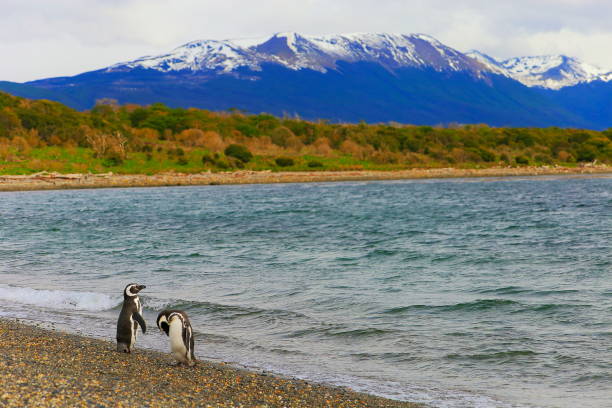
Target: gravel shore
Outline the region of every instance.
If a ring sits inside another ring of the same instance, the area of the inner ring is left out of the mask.
[[[43,172],[31,175],[0,175],[0,191],[10,191],[97,188],[171,186],[192,185],[251,184],[351,181],[416,179],[433,178],[500,177],[556,175],[558,176],[612,174],[612,167],[604,165],[586,165],[582,167],[558,167],[554,166],[536,167],[501,167],[481,169],[456,169],[450,168],[428,169],[416,169],[392,171],[324,171],[302,172],[240,171],[233,172],[185,174],[179,173],[166,173],[153,175],[89,174],[64,174]]]
[[[140,349],[130,355],[116,353],[114,343],[41,328],[16,321],[0,319],[0,406],[5,407],[232,407],[394,407],[415,408],[419,405],[376,397],[351,391],[345,388],[325,386],[236,368],[228,365],[201,361],[194,367],[171,366],[171,357],[163,353]]]

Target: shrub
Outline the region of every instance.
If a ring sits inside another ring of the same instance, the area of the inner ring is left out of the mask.
[[[248,162],[252,159],[253,155],[245,146],[236,144],[231,144],[226,148],[224,152],[226,156],[234,157],[244,163]]]
[[[204,133],[204,137],[201,146],[211,151],[218,152],[223,151],[225,144],[222,139],[220,135],[216,132],[212,131],[208,131]]]
[[[184,157],[180,157],[177,161],[177,164],[183,166],[184,166],[188,165],[189,161]]]
[[[333,150],[330,145],[329,139],[325,137],[323,137],[315,140],[313,144],[313,148],[314,148],[317,155],[326,156],[330,156],[333,152]]]
[[[317,168],[324,167],[323,163],[319,161],[313,160],[312,160],[308,162],[307,165],[310,168]]]
[[[180,134],[176,135],[176,140],[180,142],[185,145],[194,147],[197,146],[204,146],[205,140],[205,136],[203,131],[199,129],[190,128],[190,129],[183,130]]]
[[[573,161],[573,158],[571,154],[566,151],[562,150],[557,153],[557,158],[562,162],[569,162]]]
[[[282,126],[273,131],[271,134],[271,141],[276,145],[282,147],[288,147],[289,140],[296,137],[295,136],[292,131],[286,127]]]
[[[202,162],[204,165],[209,164],[214,165],[216,162],[215,158],[214,158],[209,154],[204,154],[202,157]]]
[[[109,155],[103,160],[102,164],[106,167],[115,167],[120,165],[123,164],[123,159],[119,154],[115,153]]]
[[[230,158],[229,161],[230,167],[235,168],[242,169],[245,167],[244,162],[243,162],[239,159],[234,158]]]
[[[487,150],[481,149],[478,150],[480,156],[484,162],[493,162],[497,159],[496,158],[495,154]]]
[[[181,148],[169,148],[167,151],[168,156],[176,156],[174,155],[181,157],[185,155],[185,153],[183,149]]]
[[[295,163],[293,159],[292,158],[280,157],[275,159],[275,162],[278,166],[283,167],[289,167],[294,165]]]
[[[549,156],[545,154],[539,154],[535,156],[534,159],[537,163],[552,164],[553,162],[552,158]]]
[[[339,148],[341,152],[352,156],[356,158],[361,159],[365,158],[365,151],[364,147],[351,140],[346,140],[341,143]]]
[[[527,157],[520,155],[522,156],[518,156],[515,158],[515,162],[519,165],[525,165],[529,164],[529,160]]]
[[[20,154],[24,154],[26,155],[30,153],[31,149],[26,139],[20,136],[17,136],[12,139],[11,143],[13,147],[15,147]]]
[[[595,160],[597,156],[597,153],[594,147],[589,145],[582,145],[576,152],[576,160],[580,162],[591,162]]]
[[[231,168],[231,167],[227,160],[223,159],[220,159],[215,162],[216,167],[220,169],[226,170]]]

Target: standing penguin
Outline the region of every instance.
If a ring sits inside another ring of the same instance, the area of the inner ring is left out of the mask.
[[[190,322],[186,313],[179,310],[165,310],[160,312],[157,318],[157,327],[161,330],[170,338],[170,347],[172,355],[178,363],[182,363],[189,366],[195,365],[194,344],[194,340],[192,328]]]
[[[146,324],[142,316],[142,306],[139,298],[137,294],[147,286],[131,283],[126,286],[124,290],[124,299],[122,308],[117,323],[117,351],[121,352],[130,353],[134,349],[138,326],[139,324],[144,334],[146,331]]]

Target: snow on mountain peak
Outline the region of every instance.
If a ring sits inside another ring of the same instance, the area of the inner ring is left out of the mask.
[[[117,71],[141,68],[164,72],[183,71],[213,71],[219,73],[230,73],[243,66],[253,71],[260,71],[263,64],[277,64],[293,70],[309,69],[321,72],[338,69],[338,62],[371,62],[379,64],[390,70],[406,67],[428,68],[438,71],[466,71],[479,78],[489,74],[502,75],[520,82],[527,86],[556,89],[597,80],[612,81],[612,73],[563,55],[524,57],[499,60],[477,51],[462,53],[443,44],[431,36],[423,34],[358,33],[311,36],[290,32],[281,32],[265,38],[224,40],[205,40],[189,42],[166,54],[141,58],[109,67],[107,71]]]
[[[263,63],[279,64],[293,70],[308,69],[325,72],[329,69],[337,69],[337,61],[354,62],[376,62],[388,69],[394,69],[402,67],[426,67],[441,71],[468,71],[479,74],[482,67],[464,54],[444,45],[432,37],[422,34],[405,35],[401,34],[386,34],[358,33],[337,35],[307,36],[292,32],[276,33],[271,37],[263,39],[211,40],[194,41],[179,47],[167,54],[150,57],[143,57],[133,61],[117,64],[109,68],[110,71],[139,68],[152,69],[164,72],[190,70],[188,71],[211,70],[228,73],[240,67],[247,67],[253,70],[260,70]]]
[[[296,47],[296,42],[297,34],[293,32],[286,32],[284,33],[279,33],[274,36],[274,37],[279,38],[284,38],[286,41],[287,46],[294,52],[297,53],[298,51]]]
[[[513,77],[528,86],[539,86],[553,89],[557,89],[585,82],[590,82],[602,78],[606,71],[576,59],[561,55],[550,55],[546,56],[539,56],[512,58],[502,62],[503,65]]]
[[[554,55],[519,57],[509,59],[501,61],[477,51],[471,51],[466,54],[486,65],[493,71],[514,79],[530,87],[539,87],[551,89],[557,89],[582,83],[587,83],[597,80],[608,81],[612,80],[612,73],[576,59],[562,55]]]

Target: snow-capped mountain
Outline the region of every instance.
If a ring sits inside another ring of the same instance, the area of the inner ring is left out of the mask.
[[[60,101],[77,109],[90,109],[102,98],[116,99],[120,103],[145,105],[160,102],[173,107],[193,107],[219,111],[236,108],[255,113],[264,112],[280,116],[295,115],[312,120],[390,122],[430,125],[449,123],[485,123],[495,126],[552,126],[602,129],[612,127],[612,72],[598,69],[575,59],[563,56],[514,58],[502,61],[478,52],[462,53],[424,34],[352,34],[309,36],[292,33],[279,33],[265,39],[207,40],[190,42],[162,55],[145,57],[74,76],[43,79],[22,84],[0,82],[0,89],[20,96]]]
[[[390,70],[406,67],[430,68],[439,71],[464,71],[480,78],[489,73],[506,76],[518,81],[527,86],[557,89],[598,80],[607,81],[612,80],[612,71],[598,68],[573,58],[562,56],[541,56],[513,58],[501,61],[477,51],[462,53],[441,43],[432,37],[424,34],[383,34],[361,33],[336,35],[310,36],[290,32],[276,34],[269,38],[228,40],[209,40],[193,41],[160,56],[148,56],[111,66],[106,71],[113,72],[142,68],[163,72],[198,71],[210,70],[221,74],[234,72],[243,67],[259,72],[264,64],[276,64],[292,70],[309,69],[321,72],[337,69],[337,62],[375,62]]]
[[[514,79],[530,87],[538,87],[557,90],[565,87],[572,86],[582,83],[587,83],[599,80],[606,82],[612,80],[612,72],[591,65],[577,59],[561,55],[518,57],[501,61],[477,51],[471,51],[465,54],[484,64],[492,71]]]
[[[277,64],[293,70],[310,69],[321,72],[337,69],[337,61],[350,62],[375,62],[389,69],[405,67],[425,67],[440,71],[466,71],[478,75],[487,68],[460,52],[444,45],[432,37],[421,34],[402,35],[396,34],[375,34],[363,33],[339,35],[307,36],[294,33],[278,33],[267,39],[215,40],[207,40],[190,42],[164,55],[143,57],[133,61],[117,64],[107,69],[111,72],[140,68],[151,69],[163,72],[212,70],[224,73],[232,72],[241,67],[245,67],[255,71],[261,70],[263,64]]]
[[[502,64],[507,70],[513,78],[523,83],[528,86],[539,86],[551,89],[558,89],[580,83],[591,82],[597,80],[607,80],[607,75],[612,74],[608,71],[596,67],[574,58],[569,57],[562,55],[553,55],[551,56],[539,56],[514,58],[503,61]]]
[[[471,50],[465,54],[469,57],[479,62],[487,68],[491,72],[508,77],[512,77],[511,76],[510,72],[504,67],[502,63],[494,58],[479,51],[475,50]]]

